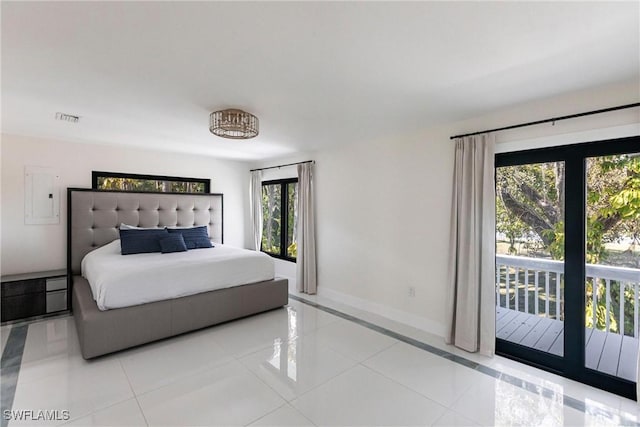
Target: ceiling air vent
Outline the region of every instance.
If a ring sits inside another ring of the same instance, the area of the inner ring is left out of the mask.
[[[76,116],[59,112],[58,111],[55,115],[55,119],[60,121],[64,121],[72,123],[77,123],[79,120],[79,116]]]

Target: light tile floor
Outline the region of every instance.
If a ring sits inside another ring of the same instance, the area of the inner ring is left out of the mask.
[[[81,359],[73,317],[59,317],[30,324],[12,409],[51,410],[69,410],[71,419],[65,423],[75,426],[121,425],[280,425],[284,426],[397,425],[471,426],[480,425],[639,425],[640,407],[635,402],[499,357],[489,358],[467,353],[445,345],[440,338],[374,315],[318,298],[311,298],[316,302],[526,381],[539,387],[524,388],[469,368],[366,327],[292,299],[285,308],[88,361]],[[8,425],[58,425],[66,422],[12,422]],[[566,404],[570,397],[584,402],[585,412]],[[2,327],[3,345],[9,328]]]

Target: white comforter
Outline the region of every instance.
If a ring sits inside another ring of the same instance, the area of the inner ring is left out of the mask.
[[[116,240],[87,254],[82,261],[82,276],[88,280],[99,310],[113,309],[180,297],[250,283],[274,279],[274,262],[271,257],[263,253],[216,244],[214,248],[196,249],[183,252],[164,254],[158,253],[127,255],[120,255],[120,240]]]

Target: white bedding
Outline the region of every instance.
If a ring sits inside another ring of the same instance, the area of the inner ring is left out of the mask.
[[[91,252],[84,257],[81,264],[82,274],[88,281],[99,309],[104,310],[124,307],[180,297],[223,288],[274,279],[274,260],[264,253],[216,244],[214,248],[199,249],[167,254],[156,253],[127,255],[120,255],[120,241],[116,240]]]

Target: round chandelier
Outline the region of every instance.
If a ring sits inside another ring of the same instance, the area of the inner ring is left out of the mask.
[[[211,133],[224,138],[235,139],[249,139],[258,135],[259,129],[259,122],[257,117],[244,111],[237,109],[227,109],[210,113],[210,128]]]

